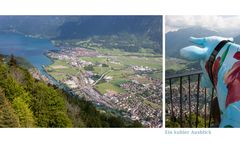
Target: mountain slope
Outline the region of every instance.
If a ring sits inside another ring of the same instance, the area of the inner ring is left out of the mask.
[[[142,48],[150,48],[157,52],[162,48],[162,16],[0,16],[0,31],[8,31],[20,33],[26,35],[32,35],[30,36],[40,37],[63,41],[72,40],[74,39],[83,40],[94,38],[92,43],[105,41],[104,45],[113,48],[119,48],[128,51],[138,51]],[[120,44],[116,47],[115,44]]]
[[[81,16],[78,21],[68,22],[64,23],[63,25],[59,27],[60,34],[58,38],[65,39],[80,38],[87,38],[96,35],[100,36],[101,35],[113,35],[121,33],[125,33],[149,36],[151,40],[158,41],[159,41],[160,44],[162,29],[162,17],[160,16]]]
[[[235,37],[234,36],[234,41],[236,44],[240,44],[240,35],[239,35]]]
[[[132,34],[146,35],[150,37],[152,40],[160,42],[162,30],[162,16],[0,16],[0,31],[14,31],[28,35],[37,35],[48,38],[54,37],[66,39],[83,38],[89,37],[95,35],[110,35],[124,32]]]
[[[0,31],[12,31],[24,34],[25,35],[31,35],[43,37],[48,38],[54,37],[58,35],[58,27],[60,26],[64,23],[70,21],[74,21],[78,17],[67,16],[69,17],[63,16],[0,16]]]
[[[162,47],[162,16],[83,16],[77,21],[71,22],[67,22],[60,26],[59,29],[60,35],[54,39],[57,40],[65,40],[63,41],[74,39],[91,39],[90,42],[102,46],[109,48],[113,48],[120,49],[131,52],[137,52],[142,48],[149,49],[153,49],[154,51],[159,53]]]
[[[196,37],[200,37],[213,36],[218,35],[218,33],[214,31],[209,30],[201,27],[191,27],[189,28],[181,29],[177,31],[171,32],[166,33],[166,55],[171,57],[175,57],[179,58],[180,56],[179,51],[180,49],[189,45],[193,45],[189,42],[189,37],[193,36]]]

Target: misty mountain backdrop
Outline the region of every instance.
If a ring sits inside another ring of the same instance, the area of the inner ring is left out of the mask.
[[[126,33],[133,34],[139,36],[145,36],[152,40],[158,42],[161,46],[162,24],[162,16],[0,16],[0,31],[11,31],[29,35],[47,38],[56,39],[85,39],[92,36],[113,35],[121,33]]]
[[[180,58],[179,50],[182,48],[192,44],[193,43],[189,42],[189,37],[193,36],[195,37],[199,37],[214,36],[219,34],[215,31],[213,31],[200,27],[191,27],[189,28],[179,29],[178,31],[170,32],[166,33],[166,54],[167,56]]]
[[[197,26],[193,26],[195,27],[192,27],[180,29],[178,31],[170,32],[166,33],[166,55],[170,57],[181,58],[179,52],[180,49],[189,45],[193,45],[191,44],[193,43],[189,42],[189,37],[193,36],[196,37],[216,36],[230,37],[229,36],[229,35],[224,34],[221,32],[214,31],[201,27]],[[240,44],[240,35],[233,37],[236,44]]]

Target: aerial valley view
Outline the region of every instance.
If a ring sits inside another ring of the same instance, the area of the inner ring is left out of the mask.
[[[1,16],[0,21],[0,101],[0,127],[151,127],[158,128],[162,126],[162,17],[160,16]]]

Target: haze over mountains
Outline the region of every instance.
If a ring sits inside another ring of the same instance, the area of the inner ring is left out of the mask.
[[[180,49],[189,45],[192,45],[191,41],[190,43],[189,41],[189,37],[193,36],[196,37],[217,36],[230,37],[220,32],[219,32],[211,30],[198,26],[192,26],[194,27],[185,28],[177,30],[178,31],[170,32],[166,33],[166,55],[172,57],[181,58],[179,52]],[[234,38],[234,42],[240,44],[240,35],[235,37]]]
[[[98,35],[112,35],[122,33],[126,33],[135,34],[141,36],[148,36],[152,40],[161,43],[162,27],[162,16],[0,16],[0,31],[12,31],[22,33],[27,35],[31,35],[48,38],[63,39],[82,39],[87,38],[91,36]]]
[[[1,16],[0,19],[0,31],[12,31],[20,33],[27,35],[32,35],[36,36],[45,37],[49,38],[54,37],[58,34],[58,27],[62,25],[64,22],[71,21],[75,19],[74,17],[67,17],[69,18],[58,16]]]

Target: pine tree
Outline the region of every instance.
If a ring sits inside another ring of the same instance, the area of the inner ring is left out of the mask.
[[[12,104],[13,108],[15,111],[16,116],[18,116],[19,122],[21,127],[27,128],[34,127],[35,127],[35,123],[33,113],[29,107],[28,103],[30,102],[31,98],[30,99],[29,94],[25,93],[20,96],[14,99]]]
[[[0,127],[2,128],[19,127],[20,127],[19,121],[17,117],[14,112],[13,108],[12,108],[10,103],[7,100],[1,90],[0,88]]]
[[[3,58],[4,59],[3,55],[0,54],[0,64],[4,63],[3,62]]]
[[[11,54],[9,62],[9,66],[17,66],[17,61],[13,54]]]

